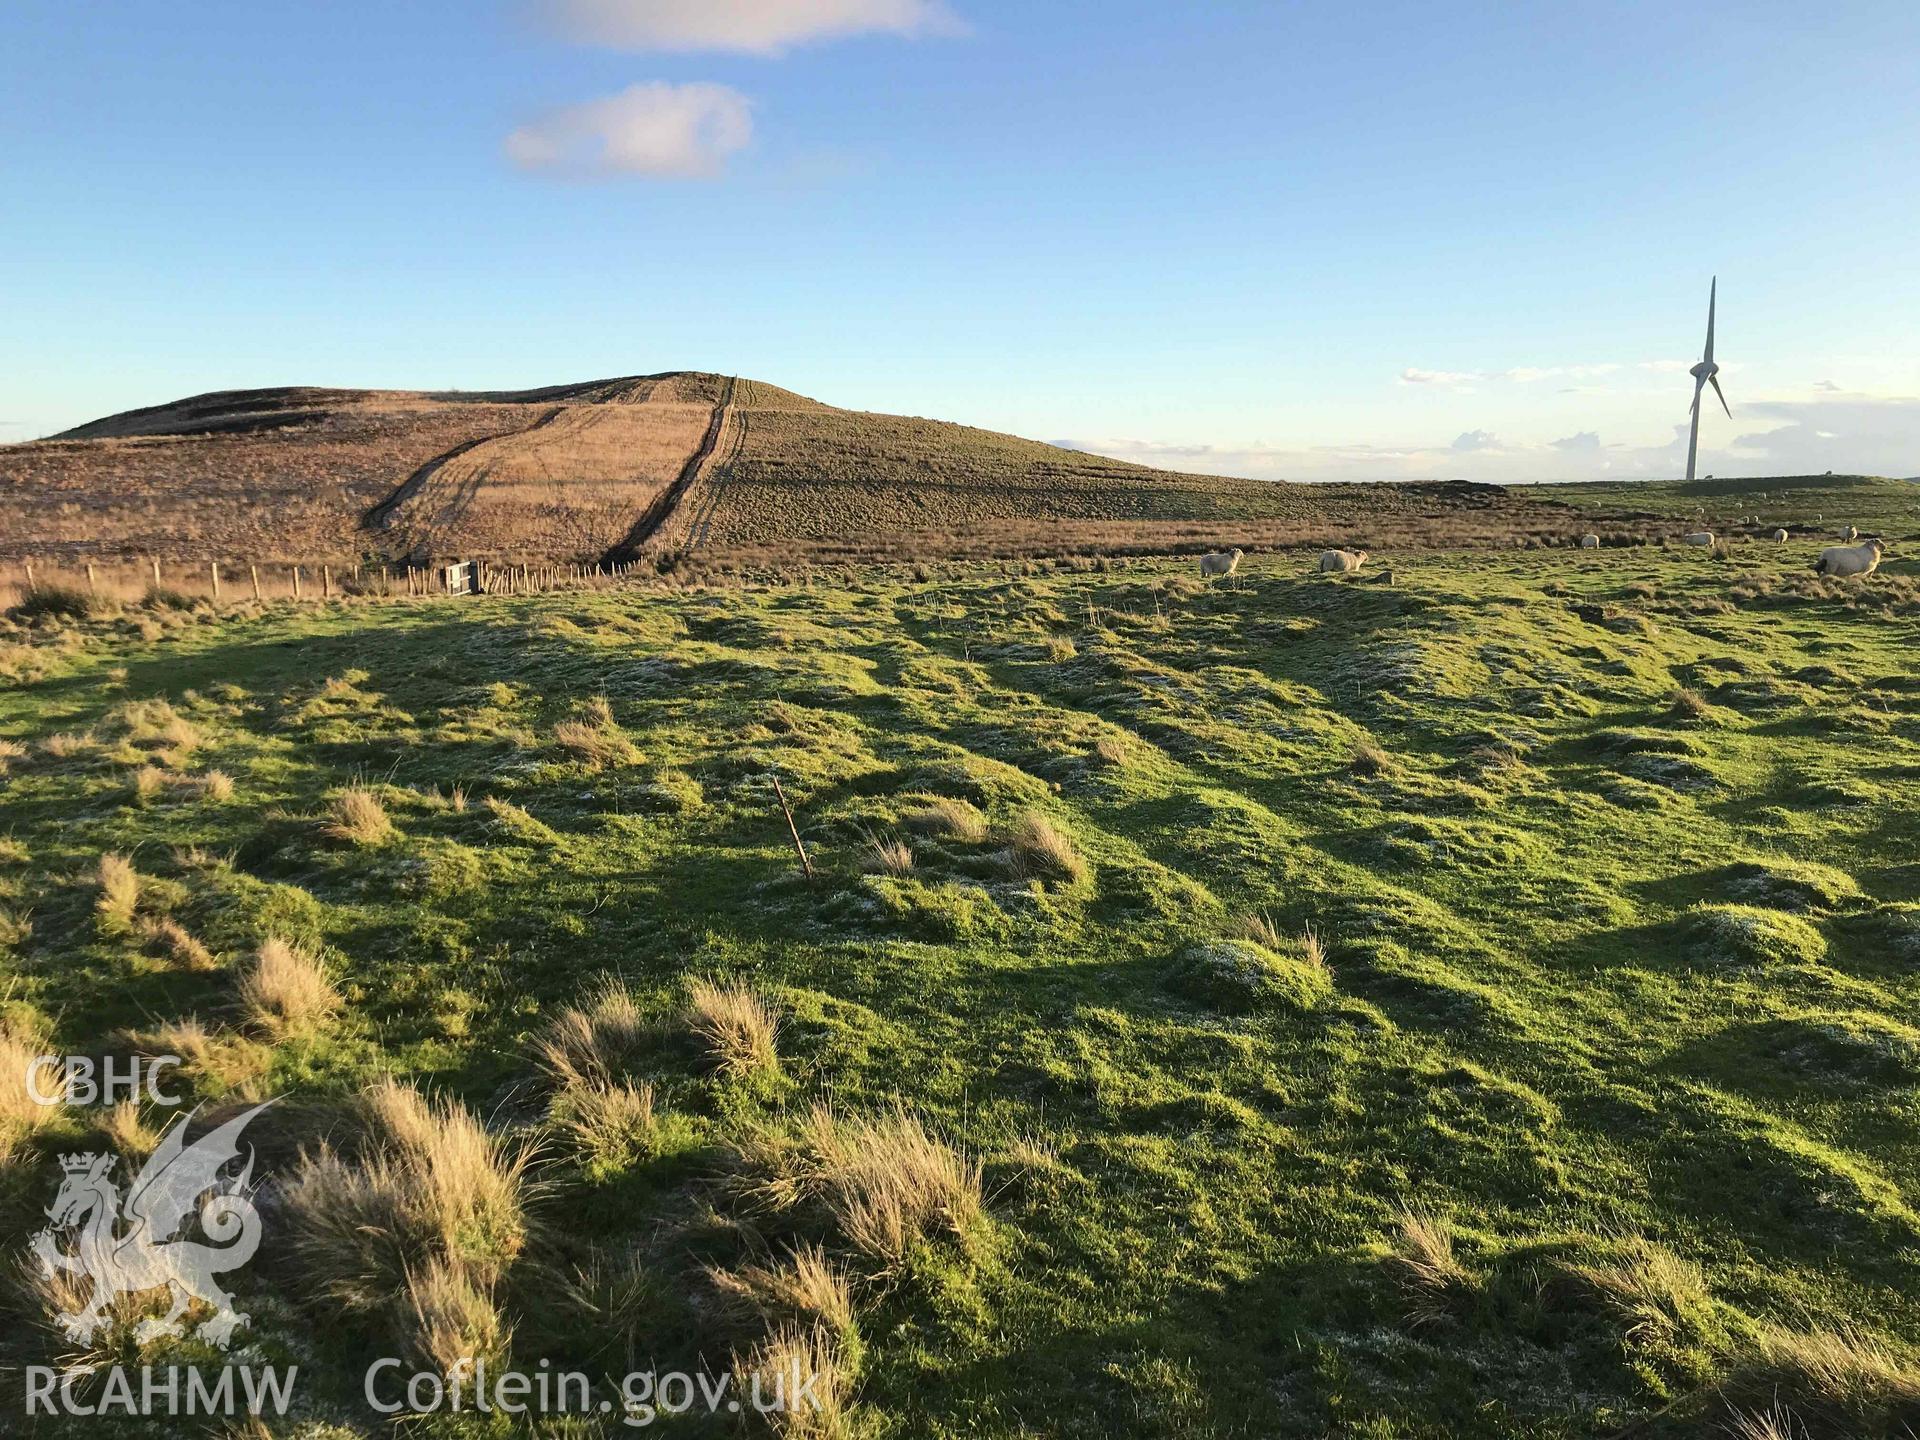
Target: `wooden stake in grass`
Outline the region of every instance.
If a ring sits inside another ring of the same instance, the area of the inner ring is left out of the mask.
[[[160,561],[156,558],[151,561],[153,585],[157,591],[162,585],[162,574]]]
[[[778,776],[771,776],[777,798],[787,822],[793,842],[807,879],[810,883],[815,877],[809,858],[797,829],[792,812],[785,798]]]
[[[220,597],[220,576],[218,563],[214,561],[209,562],[212,597],[217,601]]]
[[[97,582],[94,563],[88,562],[86,566],[89,594],[97,593]]]
[[[34,594],[36,590],[32,563],[24,565],[25,577],[25,587],[29,595]]]
[[[253,598],[257,602],[262,598],[257,566],[250,564],[249,568]]]
[[[302,599],[301,567],[296,565],[292,567],[294,597],[296,601]]]

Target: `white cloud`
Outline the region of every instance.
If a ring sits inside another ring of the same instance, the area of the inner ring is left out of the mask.
[[[1551,442],[1552,448],[1559,451],[1576,454],[1595,454],[1602,448],[1599,434],[1590,431],[1579,433]]]
[[[1440,371],[1415,368],[1407,368],[1400,371],[1400,383],[1414,385],[1440,385],[1447,386],[1471,383],[1484,377],[1478,372]]]
[[[1470,452],[1496,450],[1501,448],[1499,441],[1492,433],[1481,428],[1458,435],[1450,447],[1454,452]]]
[[[1399,373],[1401,384],[1459,387],[1482,382],[1500,382],[1525,385],[1549,378],[1563,377],[1578,380],[1598,379],[1629,369],[1655,373],[1686,372],[1690,363],[1683,360],[1648,360],[1637,362],[1585,362],[1544,366],[1521,366],[1498,370],[1458,371],[1407,367]]]
[[[622,49],[679,52],[713,50],[776,56],[794,45],[866,33],[907,36],[959,33],[965,28],[942,0],[533,0],[538,12],[565,34],[576,39]]]
[[[508,159],[524,170],[580,179],[632,176],[663,178],[704,178],[719,174],[729,156],[747,146],[752,136],[751,106],[747,98],[729,87],[706,83],[672,84],[658,82],[636,85],[614,96],[551,111],[512,132],[504,142]]]

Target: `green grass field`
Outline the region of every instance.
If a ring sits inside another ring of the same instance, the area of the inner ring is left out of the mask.
[[[0,998],[16,1052],[179,1049],[196,1100],[284,1097],[252,1130],[276,1205],[241,1291],[256,1353],[300,1360],[303,1434],[386,1434],[358,1397],[365,1360],[397,1344],[594,1371],[711,1364],[810,1334],[848,1400],[812,1433],[888,1436],[1517,1436],[1699,1435],[1781,1402],[1816,1435],[1896,1435],[1920,1413],[1920,696],[1911,562],[1854,585],[1814,580],[1806,547],[1742,547],[1731,564],[1673,551],[1434,553],[1396,560],[1392,587],[1306,577],[1301,556],[1262,556],[1235,582],[1203,589],[1172,564],[869,575],[851,584],[208,612],[143,607],[116,618],[16,625],[0,645]],[[405,1129],[356,1096],[387,1074],[462,1103],[530,1163],[445,1224],[400,1206],[377,1217],[409,1268],[312,1229]],[[110,1135],[136,1149],[169,1117],[36,1112],[8,1102],[3,1234],[39,1226],[63,1152]],[[255,952],[274,939],[320,960],[340,1003],[259,1002]],[[779,1020],[775,1054],[690,991],[696,978],[741,983]],[[16,1284],[7,1364],[72,1353]],[[778,777],[818,874],[802,877],[773,779]],[[509,1433],[506,1420],[471,1417],[423,1433]],[[326,1138],[339,1189],[321,1194],[312,1157]],[[795,1283],[794,1246],[836,1278]],[[542,1434],[621,1433],[596,1416]],[[125,1318],[97,1351],[132,1356]]]

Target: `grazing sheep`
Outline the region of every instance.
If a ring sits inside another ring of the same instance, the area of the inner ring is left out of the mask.
[[[1339,549],[1328,549],[1320,555],[1317,562],[1317,570],[1322,573],[1337,572],[1358,572],[1368,558],[1368,552]]]
[[[1872,573],[1882,561],[1883,545],[1879,538],[1871,538],[1856,545],[1826,547],[1813,567],[1817,574],[1833,577],[1861,577]]]
[[[1717,539],[1711,531],[1700,531],[1687,534],[1683,538],[1683,543],[1693,546],[1712,547]]]
[[[1839,534],[1839,539],[1849,544],[1859,541],[1860,536],[1856,526],[1849,525],[1842,528]]]
[[[1582,536],[1579,542],[1579,548],[1584,550],[1600,548],[1601,544],[1600,538],[1595,534],[1590,533]]]
[[[1787,530],[1783,528],[1777,528],[1772,533],[1771,538],[1776,542],[1786,542],[1789,538],[1789,534]]]
[[[1202,577],[1234,574],[1240,561],[1243,557],[1243,551],[1236,548],[1228,552],[1210,552],[1199,557],[1199,570]]]

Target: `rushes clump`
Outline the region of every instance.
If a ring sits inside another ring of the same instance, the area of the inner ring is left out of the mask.
[[[360,846],[378,846],[392,840],[397,833],[382,802],[373,791],[362,785],[353,785],[339,792],[331,802],[325,832],[332,838]]]
[[[1039,811],[1027,811],[1019,818],[1008,833],[1008,845],[1016,870],[1031,878],[1053,879],[1067,883],[1080,883],[1088,877],[1090,868],[1070,837]]]
[[[703,1044],[716,1070],[727,1079],[739,1079],[778,1072],[777,1038],[779,1021],[774,1009],[742,982],[724,985],[704,979],[696,979],[690,984],[686,1023]]]
[[[287,1037],[317,1026],[338,1010],[343,1001],[317,958],[278,938],[269,938],[258,948],[254,967],[240,982],[240,1000],[248,1016],[256,1024],[273,1035]]]

